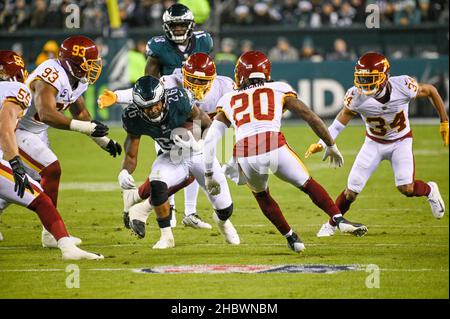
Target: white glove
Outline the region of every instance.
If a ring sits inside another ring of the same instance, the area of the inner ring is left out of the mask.
[[[324,161],[329,157],[330,157],[330,166],[334,168],[338,167],[342,167],[344,164],[344,159],[342,155],[335,144],[331,145],[333,146],[326,146],[325,151],[323,158],[323,162]]]
[[[179,135],[175,135],[173,139],[174,143],[181,148],[186,149],[191,149],[195,152],[200,152],[203,148],[204,142],[203,138],[198,141],[196,141],[194,137],[190,131],[187,131],[188,137],[189,139],[186,141],[182,139]]]
[[[136,187],[135,184],[134,178],[130,175],[126,169],[122,169],[119,174],[118,176],[119,184],[122,189],[132,189]]]
[[[220,184],[212,177],[212,173],[210,176],[207,172],[205,175],[205,183],[206,189],[209,194],[213,196],[220,194],[221,190]]]

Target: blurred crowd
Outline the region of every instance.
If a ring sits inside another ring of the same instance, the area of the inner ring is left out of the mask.
[[[380,11],[380,22],[384,25],[415,25],[429,21],[445,23],[449,21],[447,0],[324,0],[251,0],[235,0],[227,2],[227,8],[222,14],[223,25],[268,25],[275,24],[294,25],[302,27],[341,26],[347,26],[366,23],[366,7],[371,4],[377,5]]]
[[[220,0],[220,8],[215,7],[216,1],[209,0],[213,11],[221,10],[221,25],[266,25],[279,24],[304,27],[339,26],[347,26],[364,23],[367,15],[366,6],[370,4],[376,4],[380,10],[382,25],[415,25],[429,21],[449,23],[448,0],[309,0]],[[5,29],[11,32],[21,29],[32,28],[47,28],[64,29],[66,18],[71,14],[67,7],[71,4],[77,4],[80,10],[81,28],[86,30],[93,29],[100,29],[108,24],[108,17],[104,0],[2,0],[0,4],[0,29]],[[173,0],[119,0],[119,14],[123,24],[129,27],[159,27],[163,11],[177,1]]]

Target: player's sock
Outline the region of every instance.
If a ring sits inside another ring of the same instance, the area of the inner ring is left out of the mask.
[[[146,199],[150,197],[151,191],[150,182],[148,178],[147,178],[143,184],[138,188],[138,193],[141,199]]]
[[[57,207],[58,190],[61,174],[61,167],[59,161],[55,161],[48,166],[43,169],[40,173],[41,179],[40,183],[44,191],[50,198],[53,203],[54,207]]]
[[[291,229],[284,216],[276,201],[272,198],[269,192],[269,188],[265,191],[257,193],[253,193],[254,197],[255,197],[258,203],[260,208],[264,214],[278,230],[282,235],[287,234]]]
[[[184,212],[185,216],[186,216],[197,213],[196,212],[197,201],[199,185],[197,182],[191,184],[184,188],[185,201],[184,202]]]
[[[431,191],[431,187],[426,183],[420,180],[415,180],[414,183],[414,188],[413,193],[409,196],[407,197],[418,197],[427,196],[429,195]]]
[[[60,215],[57,210],[54,206],[51,200],[45,193],[41,193],[38,197],[36,197],[28,207],[32,211],[36,212],[42,223],[45,228],[58,240],[63,237],[68,237],[69,235],[67,231],[64,223]]]
[[[173,208],[175,208],[175,196],[173,195],[169,195],[168,202],[169,200],[169,205]]]
[[[329,195],[325,189],[318,183],[314,179],[310,178],[300,189],[304,192],[309,195],[314,204],[320,208],[331,217],[341,213],[341,212]]]
[[[352,203],[351,201],[347,200],[345,193],[345,190],[340,193],[335,202],[336,205],[341,212],[342,215],[344,215],[349,209]],[[329,224],[333,226],[336,226],[336,224],[331,217],[329,220]]]

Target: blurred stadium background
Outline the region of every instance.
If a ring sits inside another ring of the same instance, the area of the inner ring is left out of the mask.
[[[357,56],[369,50],[375,50],[386,54],[392,61],[392,74],[410,74],[420,81],[434,84],[444,99],[448,110],[449,85],[448,68],[448,46],[449,2],[442,0],[380,0],[376,1],[350,0],[308,1],[296,0],[180,0],[193,11],[196,18],[197,28],[210,32],[214,39],[214,57],[217,63],[219,74],[232,76],[234,63],[239,55],[247,50],[258,49],[268,54],[273,63],[273,78],[286,80],[298,90],[302,97],[322,118],[331,118],[339,111],[345,90],[352,85],[354,64]],[[0,5],[0,49],[12,49],[23,55],[30,70],[47,58],[56,55],[59,43],[68,36],[74,34],[84,34],[94,39],[100,47],[104,61],[104,68],[100,80],[90,88],[85,97],[91,113],[103,121],[120,121],[120,107],[99,111],[96,107],[96,97],[104,88],[117,89],[130,87],[144,72],[146,43],[153,36],[162,34],[161,18],[164,10],[177,1],[170,0],[83,0],[79,1],[63,0],[1,0]],[[435,116],[435,112],[426,101],[420,101],[411,106],[411,116],[423,118]],[[380,28],[368,28],[365,23],[371,12],[365,12],[369,5],[376,5],[380,14]],[[79,20],[73,16],[79,13]]]

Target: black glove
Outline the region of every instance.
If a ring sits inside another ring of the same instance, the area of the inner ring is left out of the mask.
[[[122,148],[120,144],[115,141],[111,139],[108,143],[106,147],[106,151],[108,151],[111,156],[116,157],[117,155],[121,155],[122,151]]]
[[[14,158],[9,161],[10,165],[12,169],[15,182],[14,191],[17,192],[18,196],[21,198],[23,198],[25,191],[25,189],[29,189],[32,194],[34,194],[34,191],[30,184],[21,160],[19,156],[15,156]]]
[[[91,134],[92,137],[102,137],[107,135],[109,130],[109,127],[106,125],[98,121],[94,120],[93,120],[90,122],[96,124],[95,128]]]

